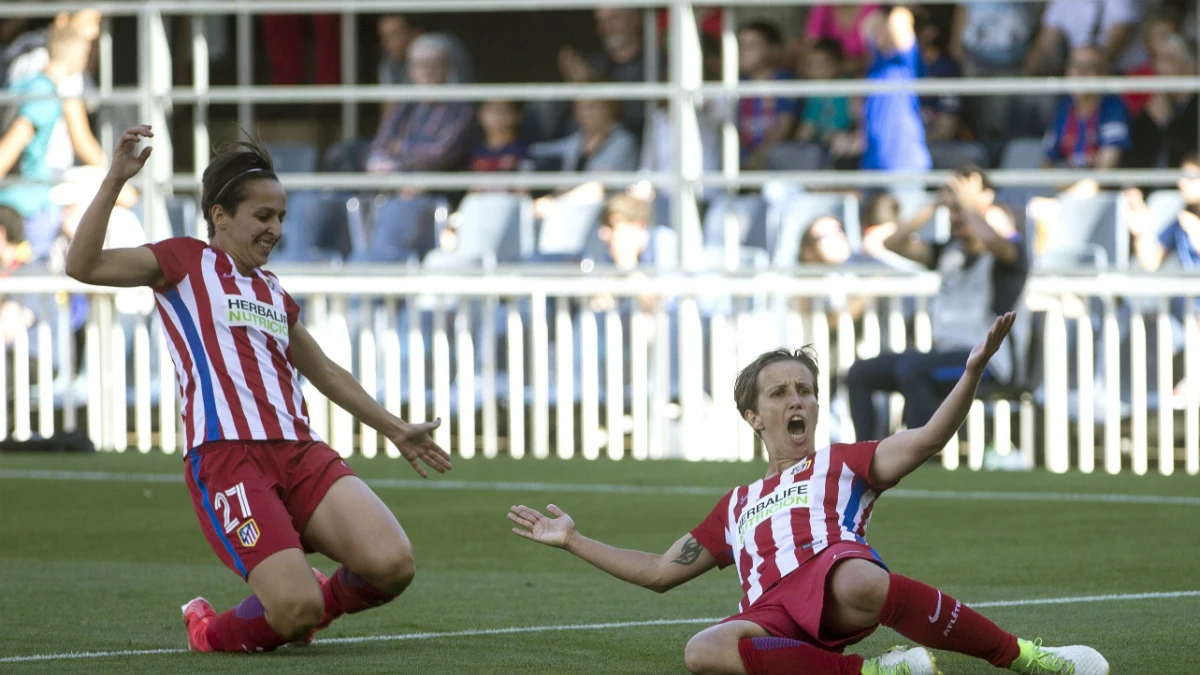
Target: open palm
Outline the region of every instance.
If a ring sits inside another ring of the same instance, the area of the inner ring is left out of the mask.
[[[522,505],[512,506],[507,518],[518,526],[512,529],[515,534],[539,543],[558,548],[565,548],[575,531],[575,525],[571,517],[555,505],[551,504],[546,507],[555,517],[548,517],[534,509]]]
[[[996,354],[1012,327],[1015,320],[1015,313],[1009,312],[997,318],[990,329],[986,338],[971,351],[967,361],[966,368],[971,372],[982,374],[991,358]]]

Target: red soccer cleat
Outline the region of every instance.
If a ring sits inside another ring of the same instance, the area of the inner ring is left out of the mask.
[[[304,647],[309,645],[314,641],[316,633],[329,626],[333,619],[327,612],[324,613],[321,621],[309,634],[305,639],[291,642],[289,646]],[[330,580],[318,569],[313,566],[312,571],[323,591],[328,584]]]
[[[213,652],[206,635],[206,629],[210,621],[216,617],[216,612],[210,603],[202,597],[197,597],[182,606],[183,618],[188,633],[189,649],[194,652]]]

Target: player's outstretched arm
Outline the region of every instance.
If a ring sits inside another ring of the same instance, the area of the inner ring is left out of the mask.
[[[121,248],[104,250],[103,245],[112,211],[125,183],[140,171],[152,152],[152,147],[147,147],[138,154],[137,146],[142,138],[153,138],[150,126],[142,125],[126,129],[115,148],[113,161],[98,193],[83,215],[70,244],[65,261],[65,272],[72,278],[82,282],[97,285],[128,287],[159,284],[163,279],[163,271],[154,253],[147,248]]]
[[[390,413],[373,398],[349,372],[328,358],[312,335],[299,320],[289,330],[290,345],[296,367],[323,395],[357,419],[387,437],[423,478],[428,477],[422,462],[440,473],[451,469],[450,455],[432,440],[430,433],[440,425],[440,419],[433,422],[410,423]]]
[[[568,551],[603,571],[619,579],[659,593],[665,592],[714,568],[718,561],[690,534],[683,536],[665,553],[659,554],[613,547],[580,534],[576,529],[572,518],[552,503],[546,509],[555,517],[548,517],[534,509],[522,505],[512,507],[507,517],[517,526],[512,529],[514,533],[532,541]]]
[[[954,388],[934,414],[928,423],[919,428],[906,430],[885,439],[877,446],[870,468],[872,482],[878,485],[892,486],[941,451],[966,419],[980,380],[991,357],[996,353],[1011,329],[1016,315],[1010,312],[997,318],[983,341],[975,347],[968,358],[964,373]]]

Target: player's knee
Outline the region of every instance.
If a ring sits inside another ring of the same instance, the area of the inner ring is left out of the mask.
[[[296,594],[277,602],[268,611],[269,622],[274,630],[287,640],[298,640],[308,636],[320,623],[324,610],[324,601],[321,593],[318,589],[315,593]]]
[[[366,574],[360,572],[359,575],[366,579],[379,590],[392,595],[397,595],[407,588],[412,582],[415,576],[415,563],[411,548],[406,545],[397,545],[379,553],[372,562]]]
[[[871,562],[861,559],[849,559],[838,564],[834,569],[830,583],[830,589],[836,601],[844,607],[862,616],[864,622],[873,623],[886,601],[889,585],[889,576],[888,572]]]
[[[721,645],[711,636],[703,632],[692,637],[686,645],[684,654],[685,666],[689,672],[695,675],[716,675],[725,672],[721,664],[727,660],[728,654],[723,654]]]

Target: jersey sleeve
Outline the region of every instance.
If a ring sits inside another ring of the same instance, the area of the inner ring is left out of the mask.
[[[726,539],[727,526],[726,521],[729,501],[732,491],[722,497],[705,519],[689,533],[716,559],[719,568],[724,569],[734,563],[732,550]]]
[[[178,284],[187,276],[190,263],[198,259],[201,251],[207,246],[202,241],[188,237],[175,237],[143,245],[154,254],[163,272],[163,281],[159,288],[169,288]]]
[[[1116,97],[1105,98],[1101,108],[1098,133],[1098,139],[1100,147],[1114,147],[1124,150],[1130,148],[1130,132],[1128,112],[1123,101]]]
[[[860,477],[877,493],[881,493],[895,485],[893,484],[875,484],[870,477],[870,467],[877,448],[880,442],[875,440],[845,444],[838,444],[832,447],[844,463],[855,475]]]

